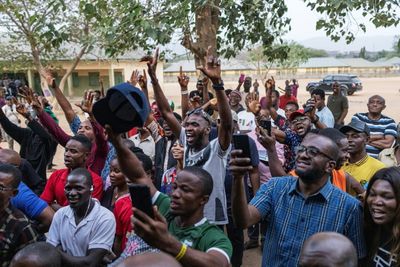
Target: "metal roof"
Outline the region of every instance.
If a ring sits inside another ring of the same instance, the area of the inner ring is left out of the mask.
[[[360,68],[369,68],[380,67],[391,66],[384,62],[372,62],[362,58],[340,58],[342,59],[338,59],[347,65],[351,67]]]
[[[254,70],[257,68],[248,63],[241,60],[233,59],[221,59],[221,66],[222,70]],[[195,61],[193,60],[182,60],[180,61],[174,62],[164,69],[164,72],[168,73],[169,72],[179,72],[180,70],[181,65],[184,72],[195,72],[196,70],[195,65]]]
[[[299,68],[313,68],[332,67],[348,67],[349,65],[336,58],[332,57],[322,57],[320,58],[309,58],[307,62],[300,64]]]

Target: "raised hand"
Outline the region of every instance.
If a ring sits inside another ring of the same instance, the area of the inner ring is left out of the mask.
[[[92,113],[93,104],[94,94],[91,92],[85,92],[84,98],[81,104],[74,104],[78,107],[84,112],[88,113],[90,116]]]
[[[202,100],[200,96],[196,95],[195,96],[189,99],[191,108],[196,109],[196,108],[200,108],[201,106],[201,104]]]
[[[273,76],[272,79],[267,79],[267,81],[265,83],[265,87],[267,90],[271,90],[271,92],[274,88],[275,86],[275,81],[273,80]]]
[[[25,105],[23,104],[19,104],[17,105],[16,106],[16,111],[24,117],[26,118],[30,116],[29,112]]]
[[[159,54],[159,48],[155,48],[157,49],[155,51],[153,57],[151,57],[147,56],[144,60],[143,57],[141,61],[147,61],[148,71],[149,75],[152,80],[157,80],[156,72],[158,60]]]
[[[231,158],[229,162],[229,169],[233,176],[234,177],[244,177],[244,175],[253,169],[250,158],[246,158],[242,157],[242,151],[237,149],[231,151]]]
[[[276,141],[275,135],[274,135],[273,131],[271,131],[271,135],[268,135],[267,131],[264,129],[260,127],[257,127],[256,130],[257,139],[259,142],[259,143],[263,145],[263,147],[267,149],[267,150],[272,148],[275,147]]]
[[[147,75],[145,70],[143,68],[143,75],[139,75],[138,81],[139,85],[142,90],[147,89]]]
[[[182,66],[180,66],[180,72],[178,77],[176,78],[178,78],[178,82],[181,88],[182,89],[188,90],[187,89],[189,81],[189,77],[185,74],[183,73]]]
[[[27,86],[25,86],[19,89],[19,96],[25,99],[25,100],[28,104],[32,104],[33,98],[33,92],[31,95],[30,90]]]
[[[213,84],[220,84],[222,83],[221,76],[221,67],[220,60],[216,57],[212,56],[210,52],[211,48],[211,46],[209,46],[207,51],[206,60],[206,66],[202,66],[198,67],[199,70],[212,81]]]
[[[249,109],[250,111],[257,116],[259,114],[261,110],[261,106],[259,100],[259,95],[253,92],[252,92],[250,93],[249,94],[249,105],[248,103]]]
[[[57,87],[55,79],[51,73],[50,70],[46,70],[45,73],[45,78],[47,83],[49,87],[49,88],[53,89],[57,89],[55,88]]]
[[[133,70],[129,81],[127,82],[130,83],[131,85],[136,87],[137,83],[138,85],[139,76],[139,72],[138,70],[134,70],[134,72]]]
[[[147,214],[140,210],[133,207],[133,215],[131,220],[134,225],[135,231],[143,240],[151,246],[156,247],[163,248],[171,244],[171,238],[174,239],[168,231],[168,227],[167,223],[165,219],[158,211],[156,207],[153,207],[154,219],[150,218]]]
[[[105,130],[107,135],[108,142],[109,141],[115,146],[122,145],[122,139],[121,134],[119,134],[115,133],[110,125],[106,124],[105,126]]]
[[[105,93],[103,79],[101,79],[99,80],[100,88],[100,98],[104,98],[105,97]]]

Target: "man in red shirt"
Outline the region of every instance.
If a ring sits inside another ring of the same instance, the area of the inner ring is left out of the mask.
[[[40,197],[45,201],[56,211],[61,207],[69,205],[64,193],[64,187],[66,183],[68,174],[73,170],[77,168],[85,168],[87,159],[90,155],[92,143],[85,135],[77,135],[70,138],[70,140],[66,143],[64,155],[64,163],[67,168],[58,170],[53,173],[48,180],[44,190]],[[103,185],[101,177],[89,169],[88,170],[92,177],[94,189],[91,197],[101,200],[103,189]]]
[[[285,94],[279,97],[279,108],[284,109],[287,103],[290,102],[298,102],[296,97],[292,95],[292,90],[290,86],[286,86],[285,90]]]

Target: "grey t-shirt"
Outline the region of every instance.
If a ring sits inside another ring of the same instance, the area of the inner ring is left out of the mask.
[[[220,146],[218,138],[212,140],[202,151],[194,152],[187,147],[185,130],[183,127],[180,136],[180,141],[184,146],[185,150],[184,155],[184,166],[198,166],[209,172],[213,179],[213,190],[207,203],[204,209],[204,216],[212,223],[220,225],[226,224],[228,223],[227,212],[227,206],[225,189],[224,184],[227,162],[228,154],[231,148],[231,147],[224,151]]]

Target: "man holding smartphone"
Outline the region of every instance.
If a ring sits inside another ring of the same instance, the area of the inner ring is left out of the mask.
[[[177,176],[173,184],[174,189],[170,198],[157,190],[150,178],[146,174],[139,159],[127,148],[123,145],[121,136],[113,133],[111,127],[105,126],[110,140],[115,147],[121,170],[128,177],[132,183],[148,186],[151,195],[142,201],[150,201],[155,206],[152,212],[133,208],[133,221],[135,233],[149,245],[173,256],[184,266],[210,266],[222,267],[229,266],[230,258],[232,254],[232,246],[228,239],[218,226],[211,224],[204,216],[203,211],[213,189],[213,180],[208,172],[198,167],[193,166],[184,168]],[[138,245],[141,241],[135,240],[135,235],[131,235],[121,258],[117,262],[129,256],[145,252],[137,249]]]

